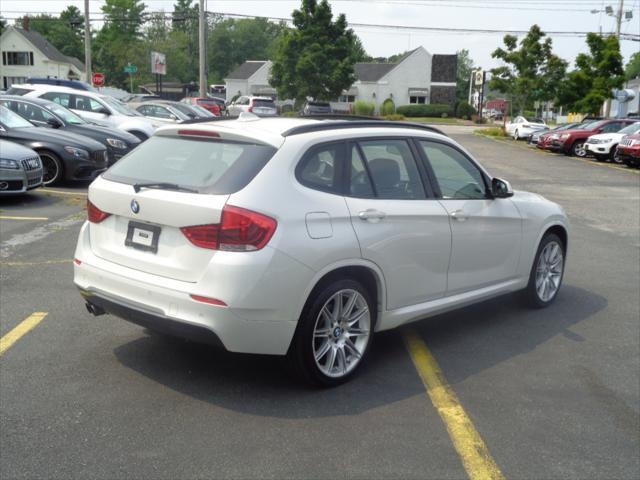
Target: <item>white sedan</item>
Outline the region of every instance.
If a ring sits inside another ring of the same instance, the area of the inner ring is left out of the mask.
[[[506,124],[506,133],[515,140],[526,138],[529,138],[533,133],[541,130],[548,129],[548,127],[543,119],[531,117],[518,116],[513,119],[513,121]]]
[[[569,226],[562,207],[534,193],[514,192],[506,181],[490,176],[462,146],[432,127],[383,121],[325,121],[281,118],[267,119],[243,112],[239,119],[197,124],[164,126],[90,185],[88,196],[88,220],[82,227],[75,252],[74,280],[93,315],[109,313],[152,329],[220,345],[232,352],[285,355],[304,380],[327,387],[350,379],[368,355],[373,333],[391,328],[510,292],[521,292],[526,303],[537,308],[549,306],[560,291],[569,240]]]

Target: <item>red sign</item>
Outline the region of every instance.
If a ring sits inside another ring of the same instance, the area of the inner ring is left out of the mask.
[[[101,73],[93,73],[92,78],[92,83],[94,87],[103,87],[105,83],[105,75]]]

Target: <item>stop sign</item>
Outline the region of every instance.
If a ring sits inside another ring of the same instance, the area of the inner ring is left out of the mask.
[[[105,75],[101,73],[93,73],[92,78],[92,80],[93,86],[98,87],[103,87],[105,82]]]

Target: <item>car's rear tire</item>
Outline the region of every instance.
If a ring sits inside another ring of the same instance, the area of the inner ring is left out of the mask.
[[[341,279],[321,286],[314,291],[308,300],[300,317],[298,326],[287,355],[287,359],[294,374],[299,378],[315,386],[330,387],[346,382],[358,371],[365,359],[371,343],[376,311],[369,292],[360,282],[352,279]]]
[[[584,146],[585,141],[577,141],[572,145],[571,150],[571,154],[580,158],[585,158],[586,156],[586,150]]]
[[[617,150],[617,145],[613,145],[610,152],[610,158],[611,162],[617,164],[621,165],[625,163],[624,162],[620,156]]]
[[[55,153],[44,150],[37,152],[41,160],[43,167],[43,186],[50,186],[60,182],[64,174],[64,167],[60,158]]]
[[[561,286],[564,273],[566,248],[563,242],[556,234],[548,233],[542,239],[537,250],[530,273],[528,285],[523,292],[523,298],[526,304],[533,308],[543,308],[553,303]]]

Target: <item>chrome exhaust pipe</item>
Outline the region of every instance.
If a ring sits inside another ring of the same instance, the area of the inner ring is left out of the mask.
[[[101,307],[93,304],[89,302],[86,302],[85,306],[88,312],[94,315],[94,316],[98,316],[106,314],[106,311]]]

